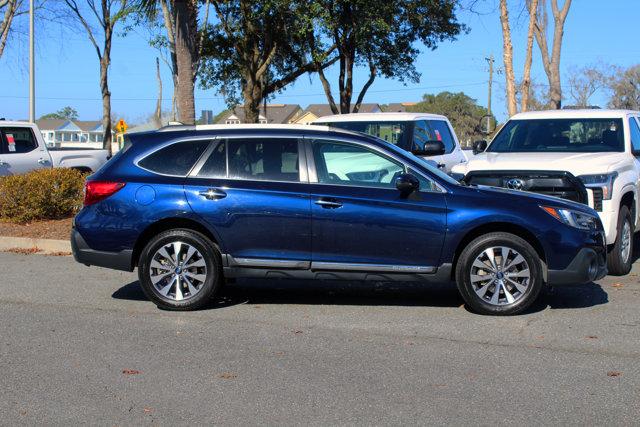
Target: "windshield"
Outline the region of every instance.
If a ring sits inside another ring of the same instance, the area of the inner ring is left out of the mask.
[[[524,120],[511,120],[507,122],[485,151],[489,152],[624,152],[624,144],[622,119],[613,119],[599,118],[597,119],[546,119]]]
[[[402,121],[381,121],[377,122],[373,121],[346,122],[316,122],[315,125],[324,125],[332,127],[364,133],[378,138],[390,143],[403,146],[406,139],[409,133],[409,124],[412,122]]]

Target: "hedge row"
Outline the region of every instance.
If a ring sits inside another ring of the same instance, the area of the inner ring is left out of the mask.
[[[36,220],[61,219],[72,216],[81,208],[82,204],[85,175],[77,170],[62,168],[53,168],[51,169],[42,169],[25,174],[0,177],[0,220],[17,223],[24,223]]]

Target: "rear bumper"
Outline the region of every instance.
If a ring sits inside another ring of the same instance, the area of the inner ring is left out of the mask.
[[[123,250],[119,252],[114,252],[98,251],[91,249],[81,235],[76,229],[72,229],[70,241],[74,258],[78,262],[90,266],[96,266],[125,271],[133,271],[132,258],[133,250]]]
[[[600,250],[596,250],[592,248],[582,248],[568,266],[562,270],[548,270],[548,283],[551,285],[580,285],[601,279],[607,275],[606,258],[606,253],[604,249]]]

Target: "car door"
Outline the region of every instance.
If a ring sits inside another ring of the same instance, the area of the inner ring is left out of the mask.
[[[441,169],[446,172],[449,173],[454,166],[467,160],[460,146],[456,141],[452,130],[448,122],[444,120],[433,119],[428,121],[428,124],[436,140],[442,141],[445,147],[445,153],[441,158]]]
[[[220,238],[223,252],[227,254],[230,265],[257,267],[305,268],[309,266],[311,254],[311,211],[305,157],[300,155],[301,138],[283,135],[276,137],[250,136],[217,140],[189,176],[185,184],[185,190],[188,201],[194,211],[210,224]]]
[[[404,198],[395,187],[395,178],[406,170],[405,165],[388,153],[366,143],[335,139],[316,139],[307,141],[311,200],[313,240],[312,249],[312,268],[351,269],[363,268],[376,270],[426,272],[432,271],[439,263],[446,227],[446,209],[445,194],[436,183],[425,177],[420,178],[422,190]]]
[[[636,178],[636,188],[640,188],[640,173],[637,172],[640,171],[640,117],[636,117],[630,116],[628,122],[631,147],[631,151],[634,157],[635,170]],[[635,219],[636,221],[636,230],[637,228],[638,220],[640,212],[640,209],[636,209],[637,214]],[[640,201],[636,201],[636,204],[640,203]]]
[[[48,154],[43,147],[39,147],[33,131],[30,127],[0,127],[0,175],[22,174],[36,169],[52,167],[48,159]]]

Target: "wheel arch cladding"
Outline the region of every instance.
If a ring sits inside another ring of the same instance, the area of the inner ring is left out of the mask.
[[[632,219],[635,219],[636,210],[635,201],[635,196],[633,191],[627,191],[622,197],[620,203],[620,207],[625,206],[629,208],[630,212],[632,215]]]
[[[149,225],[140,235],[135,243],[132,258],[132,262],[134,267],[138,265],[139,258],[142,251],[148,242],[155,236],[165,231],[173,229],[185,229],[197,232],[208,238],[211,242],[219,248],[219,243],[209,229],[199,222],[195,220],[186,218],[175,218],[166,218],[155,222]]]
[[[455,279],[455,270],[460,256],[465,247],[476,238],[489,233],[496,232],[503,232],[515,235],[527,241],[534,249],[542,261],[543,267],[543,277],[546,282],[547,268],[546,269],[547,262],[545,252],[541,243],[534,234],[525,228],[516,224],[505,222],[494,222],[484,224],[469,230],[457,244],[452,265],[452,279]]]

